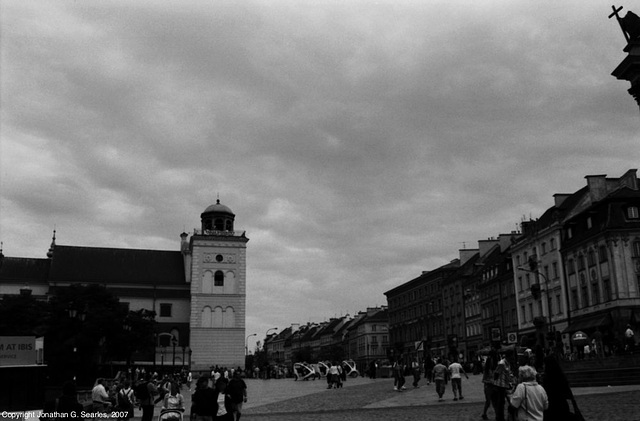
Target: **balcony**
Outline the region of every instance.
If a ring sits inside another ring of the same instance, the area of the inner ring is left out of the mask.
[[[236,237],[245,237],[246,231],[234,231],[212,230],[206,230],[194,229],[193,235],[198,236],[213,236]]]

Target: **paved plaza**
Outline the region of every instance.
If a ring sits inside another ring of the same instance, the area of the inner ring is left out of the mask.
[[[248,401],[244,406],[242,421],[301,420],[319,421],[350,420],[400,420],[404,421],[417,420],[458,421],[480,420],[484,401],[482,382],[479,375],[463,381],[464,400],[454,401],[449,383],[444,402],[439,402],[433,384],[428,385],[422,380],[420,388],[414,389],[408,376],[407,391],[399,392],[393,390],[393,380],[387,378],[374,380],[366,378],[348,379],[343,388],[327,390],[325,380],[307,381],[294,381],[290,379],[270,380],[247,379]],[[640,385],[629,386],[574,388],[577,401],[587,421],[596,420],[619,421],[640,421]],[[188,409],[190,405],[190,393],[184,391]],[[488,410],[489,419],[494,419],[493,409]],[[136,410],[136,419],[140,418],[140,412]]]

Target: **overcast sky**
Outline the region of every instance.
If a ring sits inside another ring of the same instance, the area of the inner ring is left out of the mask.
[[[603,1],[360,1],[40,1],[4,0],[0,6],[0,165],[0,236],[6,256],[44,258],[55,226],[59,245],[179,250],[180,233],[200,226],[200,213],[219,198],[236,213],[236,228],[247,231],[247,334],[256,333],[261,340],[268,328],[320,321],[386,303],[384,292],[459,256],[460,247],[475,248],[479,240],[516,230],[522,218],[538,217],[553,204],[553,193],[572,193],[585,185],[585,174],[605,174],[616,178],[639,165],[640,110],[627,90],[631,85],[610,75],[623,58],[626,41]],[[625,2],[624,7],[640,14],[640,0]]]

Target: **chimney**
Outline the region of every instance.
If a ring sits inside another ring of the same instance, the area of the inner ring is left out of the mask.
[[[624,186],[636,191],[639,190],[638,183],[637,174],[637,169],[629,169],[620,179],[620,186]]]
[[[558,193],[553,195],[555,204],[555,207],[559,208],[563,203],[565,200],[571,196],[571,194],[566,194]]]
[[[531,220],[527,221],[522,221],[521,224],[521,230],[523,235],[526,235],[531,234],[535,221]]]
[[[478,249],[461,249],[459,250],[460,256],[460,266],[464,265],[468,260],[478,253]]]
[[[486,240],[480,240],[478,241],[479,251],[480,256],[483,256],[488,252],[495,246],[499,244],[499,240],[492,238],[490,238]]]
[[[510,234],[500,234],[498,239],[500,246],[502,252],[506,250],[520,235],[519,233],[513,232]]]
[[[606,182],[606,175],[589,175],[585,177],[587,180],[587,186],[588,186],[591,203],[594,203],[599,201],[605,197],[607,193]]]

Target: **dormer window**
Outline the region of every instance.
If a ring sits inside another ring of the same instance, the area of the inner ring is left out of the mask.
[[[627,218],[630,219],[640,219],[640,217],[639,210],[637,206],[632,206],[627,208]]]

